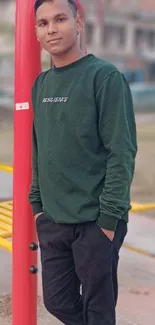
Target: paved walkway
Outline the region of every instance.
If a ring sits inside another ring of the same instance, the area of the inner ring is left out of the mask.
[[[13,195],[12,191],[13,185],[13,175],[11,173],[7,173],[0,170],[0,201],[6,200],[10,200],[11,199]]]
[[[124,248],[122,248],[120,256],[119,279],[119,298],[117,310],[117,325],[155,325],[155,259],[142,255]],[[129,233],[126,238],[126,243],[133,246],[147,251],[151,253],[155,254],[155,219],[141,215],[130,214]],[[0,262],[1,260],[0,269],[0,325],[11,325],[11,297],[11,275],[12,257],[10,253],[0,249]],[[12,175],[0,172],[0,198],[7,199],[12,196]],[[60,323],[48,314],[40,301],[38,309],[38,325],[60,325]],[[39,295],[41,298],[41,286],[40,271],[39,274],[38,285],[39,291]],[[2,184],[6,186],[2,188]]]
[[[154,325],[155,311],[155,259],[142,255],[124,248],[122,248],[120,256],[119,279],[119,298],[117,310],[117,325]],[[155,231],[155,220],[141,216],[131,215],[128,235],[126,240],[129,244],[133,244],[143,249],[144,248],[153,252],[153,248],[155,243],[154,237]],[[0,270],[0,325],[11,325],[10,314],[11,274],[12,257],[10,253],[0,250],[0,259],[1,263]],[[60,325],[60,322],[52,318],[45,310],[41,302],[39,303],[38,314],[38,325]],[[41,296],[41,285],[40,272],[39,275],[38,284],[39,290],[39,296]]]
[[[154,310],[155,294],[155,262],[153,259],[131,252],[123,247],[121,254],[119,273],[119,277],[120,289],[118,306],[117,311],[117,325],[154,325],[154,318],[155,314]],[[0,273],[0,292],[6,297],[4,298],[0,297],[0,325],[11,325],[10,308],[11,277],[11,255],[8,253],[0,251],[0,258],[1,262]],[[38,325],[59,325],[62,324],[48,314],[41,303],[39,303],[38,314]],[[41,293],[41,289],[40,285],[41,281],[39,276],[39,290]],[[9,298],[4,295],[9,294]],[[3,272],[5,267],[5,273]]]

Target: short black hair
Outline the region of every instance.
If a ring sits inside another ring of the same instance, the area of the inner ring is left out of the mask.
[[[76,2],[73,0],[67,0],[72,9],[73,13],[75,17],[77,16],[78,8]],[[40,6],[45,2],[50,2],[50,1],[52,2],[57,0],[36,0],[35,3],[34,7],[35,15],[37,11]]]

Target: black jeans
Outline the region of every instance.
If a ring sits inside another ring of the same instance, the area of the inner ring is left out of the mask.
[[[77,225],[57,224],[47,218],[43,213],[37,220],[37,229],[41,252],[43,289],[44,303],[49,312],[66,325],[116,325],[115,314],[115,308],[117,300],[118,290],[117,275],[117,271],[119,255],[119,251],[127,231],[127,224],[123,221],[119,221],[113,242],[110,241],[94,221]],[[80,296],[80,284],[82,287],[82,293]]]

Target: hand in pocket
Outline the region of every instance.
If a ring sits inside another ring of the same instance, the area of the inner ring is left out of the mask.
[[[101,228],[101,229],[111,242],[112,241],[113,241],[115,234],[115,232],[111,231]]]
[[[39,213],[34,216],[35,220],[36,222],[38,218],[40,218],[38,217],[44,213],[42,212],[40,213]]]

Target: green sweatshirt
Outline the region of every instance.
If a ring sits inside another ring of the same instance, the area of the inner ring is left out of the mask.
[[[90,54],[85,57],[67,66],[59,68],[53,68],[40,74],[35,82],[32,92],[32,99],[34,111],[33,138],[33,170],[31,191],[29,195],[29,200],[32,205],[34,215],[44,211],[48,217],[57,223],[77,224],[96,220],[100,227],[110,230],[115,230],[119,219],[123,219],[128,223],[128,212],[130,208],[130,188],[133,177],[137,149],[135,120],[132,99],[129,87],[123,75],[111,64]]]

